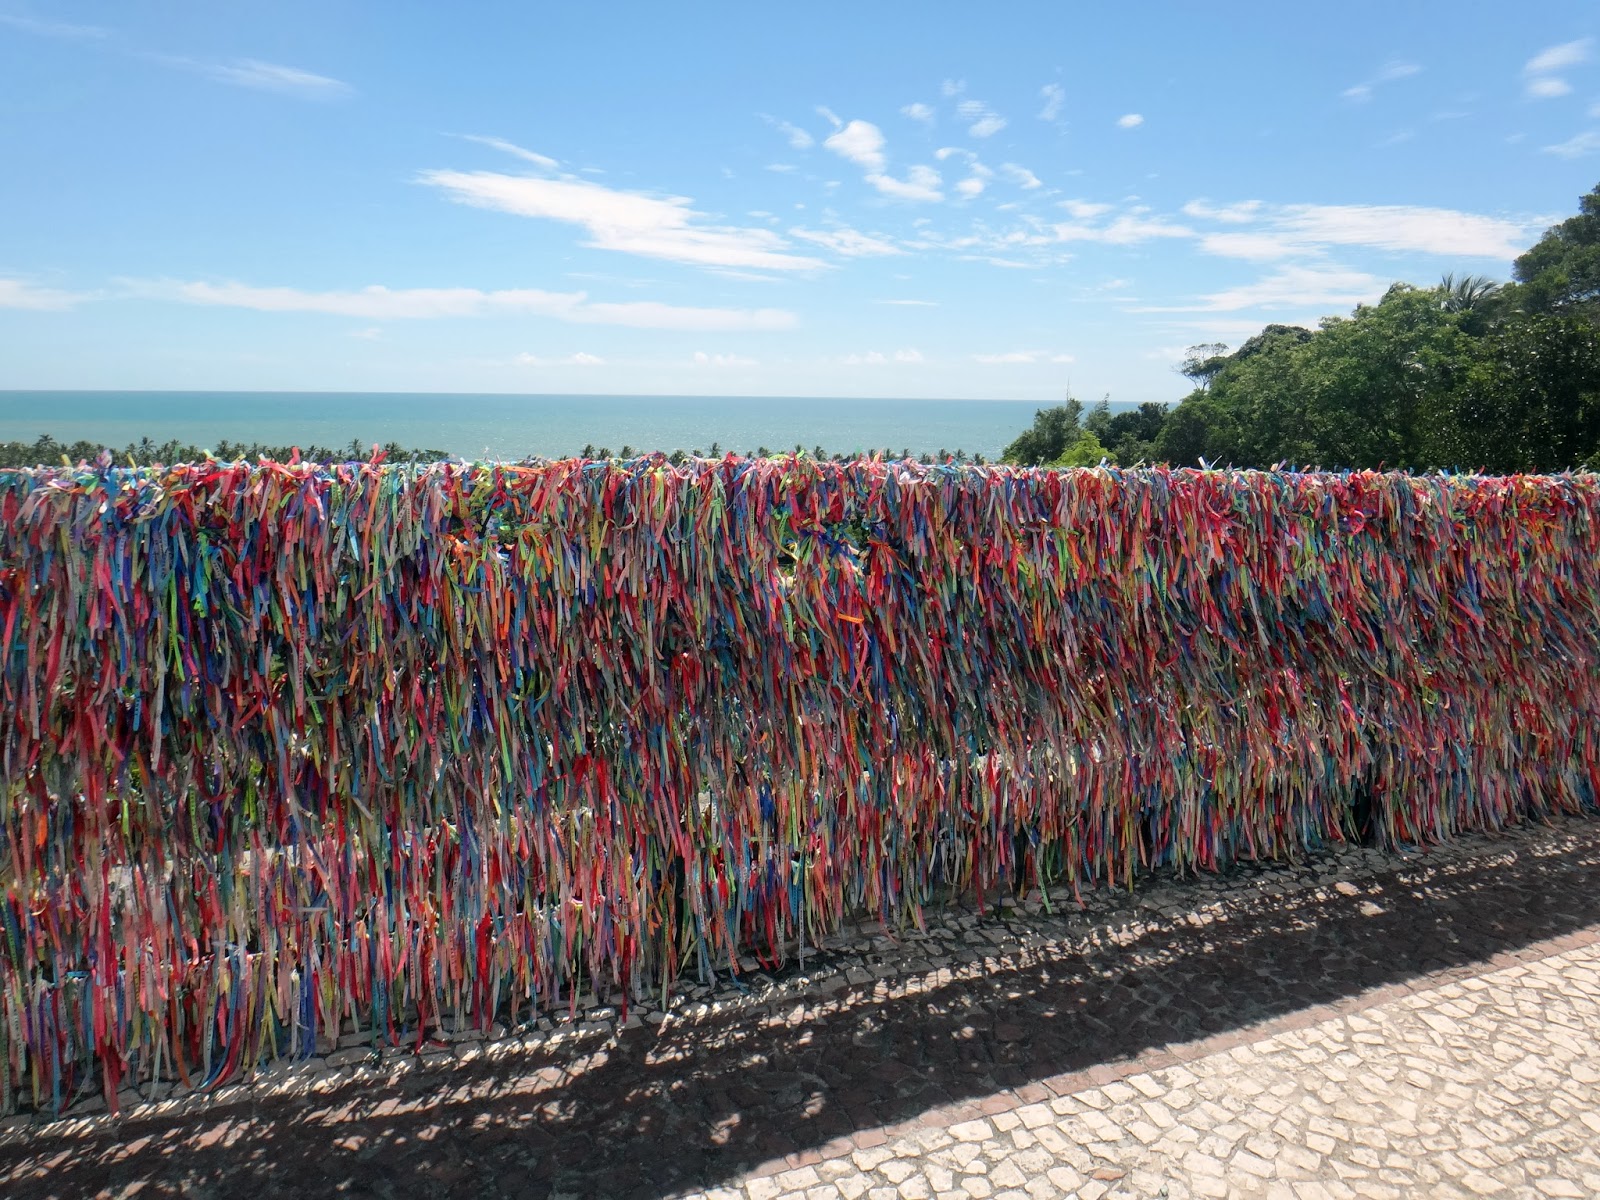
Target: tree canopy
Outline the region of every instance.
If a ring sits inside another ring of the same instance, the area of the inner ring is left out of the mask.
[[[1067,465],[1105,458],[1125,466],[1144,461],[1267,467],[1274,465],[1547,472],[1585,466],[1600,470],[1600,191],[1599,187],[1580,199],[1580,213],[1550,229],[1514,263],[1514,282],[1503,285],[1479,275],[1447,275],[1433,288],[1395,283],[1376,304],[1358,306],[1349,316],[1324,318],[1316,329],[1271,324],[1231,352],[1218,342],[1191,347],[1178,369],[1196,386],[1174,407],[1154,403],[1114,415],[1103,402],[1085,416],[1078,400],[1037,412],[1033,427],[1006,448],[1006,462]]]

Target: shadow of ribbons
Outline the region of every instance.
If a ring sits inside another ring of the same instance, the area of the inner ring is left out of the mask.
[[[53,1137],[46,1127],[29,1143],[0,1147],[0,1189],[7,1197],[82,1196],[143,1181],[142,1195],[423,1195],[460,1185],[477,1195],[542,1196],[555,1192],[642,1200],[728,1181],[762,1162],[951,1103],[1241,1028],[1385,985],[1459,968],[1600,922],[1600,822],[1574,817],[1534,841],[1492,845],[1466,859],[1414,857],[1359,882],[1359,895],[1236,893],[1209,925],[1157,921],[1128,943],[1044,950],[1025,965],[878,1002],[859,991],[838,992],[815,1019],[786,1022],[797,998],[691,1023],[626,1032],[619,1044],[572,1059],[534,1050],[500,1059],[430,1065],[393,1080],[355,1079],[326,1094],[278,1100],[244,1095],[188,1117],[140,1117],[84,1137]]]

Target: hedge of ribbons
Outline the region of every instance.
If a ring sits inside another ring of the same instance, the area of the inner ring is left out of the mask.
[[[950,895],[1125,881],[1150,868],[1215,869],[1241,857],[1293,856],[1354,834],[1364,812],[1382,843],[1425,843],[1551,811],[1593,809],[1600,786],[1600,478],[1089,469],[1069,471],[790,459],[669,462],[651,456],[627,462],[414,466],[207,463],[163,469],[71,468],[0,472],[0,626],[4,636],[0,814],[0,1103],[48,1106],[160,1076],[200,1088],[313,1048],[352,1023],[387,1043],[414,1044],[449,1022],[510,1020],[564,1005],[582,988],[627,999],[669,984],[683,968],[736,970],[740,954],[774,962],[864,913],[901,928]]]

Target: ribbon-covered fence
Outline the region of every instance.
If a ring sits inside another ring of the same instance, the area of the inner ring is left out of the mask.
[[[528,466],[203,464],[157,470],[90,468],[0,472],[0,628],[4,636],[0,889],[0,1082],[6,1103],[60,1104],[75,1091],[161,1074],[201,1087],[312,1047],[351,1019],[388,1041],[415,1041],[449,1017],[485,1022],[559,1004],[578,986],[627,997],[670,980],[683,964],[735,967],[737,952],[773,958],[858,912],[903,924],[952,891],[1126,880],[1139,870],[1213,868],[1241,856],[1289,856],[1348,835],[1361,808],[1383,842],[1424,843],[1546,811],[1593,808],[1600,783],[1600,476],[1478,477],[1100,469],[1067,471],[788,459],[669,462],[654,458]]]

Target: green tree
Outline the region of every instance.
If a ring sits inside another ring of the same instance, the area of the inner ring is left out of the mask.
[[[1456,364],[1456,377],[1437,425],[1436,458],[1440,465],[1501,472],[1557,472],[1590,460],[1600,464],[1600,327],[1584,315],[1538,314],[1521,317],[1476,343],[1471,357]]]
[[[1513,274],[1518,283],[1516,301],[1528,313],[1568,312],[1575,310],[1593,310],[1600,299],[1600,185],[1579,200],[1580,212],[1546,231],[1536,244],[1514,261]]]
[[[1001,462],[1030,466],[1052,463],[1059,459],[1068,447],[1079,440],[1083,431],[1080,424],[1083,408],[1081,402],[1069,396],[1062,405],[1036,410],[1033,425],[1004,448]]]
[[[1093,432],[1084,429],[1077,439],[1066,447],[1061,455],[1049,465],[1060,467],[1080,467],[1097,466],[1109,459],[1114,462],[1108,452]]]

